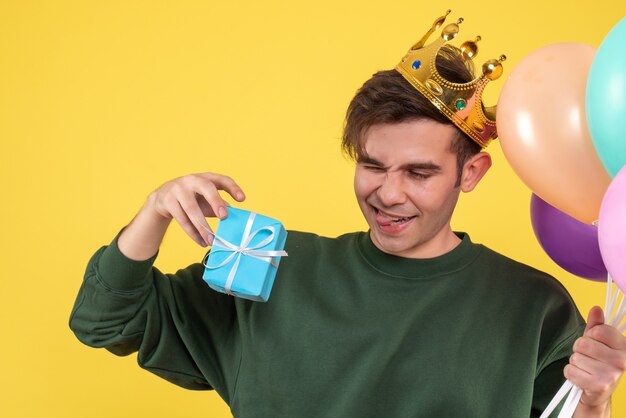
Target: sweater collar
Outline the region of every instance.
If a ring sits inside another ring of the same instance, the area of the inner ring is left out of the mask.
[[[366,262],[375,269],[387,275],[396,277],[422,279],[441,276],[458,271],[471,263],[479,254],[482,246],[473,244],[468,234],[463,232],[453,232],[461,239],[461,243],[449,252],[437,257],[420,259],[402,257],[388,254],[377,248],[371,239],[369,231],[359,233],[357,238],[359,250]]]

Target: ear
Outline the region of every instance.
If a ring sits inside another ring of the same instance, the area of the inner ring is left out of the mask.
[[[462,173],[460,186],[462,191],[467,193],[473,190],[491,166],[492,162],[490,155],[485,152],[481,152],[468,159],[464,165]]]

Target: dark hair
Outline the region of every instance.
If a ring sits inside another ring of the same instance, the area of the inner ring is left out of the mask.
[[[430,100],[417,91],[397,70],[378,71],[358,90],[347,109],[342,144],[343,151],[353,160],[357,160],[363,154],[362,143],[363,137],[369,128],[377,124],[388,124],[399,123],[412,120],[431,119],[443,124],[455,125],[429,101]],[[463,60],[460,49],[445,44],[440,51],[436,61],[437,68],[442,77],[452,82],[463,83],[471,81],[474,77],[472,62]],[[467,159],[479,152],[482,148],[467,136],[464,132],[458,129],[458,135],[452,142],[450,150],[457,155],[457,186],[459,185],[463,166]]]

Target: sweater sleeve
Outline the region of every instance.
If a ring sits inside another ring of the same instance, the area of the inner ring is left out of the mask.
[[[561,285],[557,283],[558,297],[552,299],[546,310],[543,324],[541,341],[546,343],[540,345],[540,353],[533,395],[533,416],[539,417],[565,381],[563,369],[569,362],[569,358],[573,353],[572,348],[575,340],[584,334],[585,322],[571,297]],[[560,410],[562,403],[551,416],[556,416]]]
[[[71,313],[69,325],[79,340],[92,347],[105,348],[116,355],[123,356],[136,352],[139,365],[165,379],[182,387],[199,390],[215,389],[229,403],[239,362],[240,352],[235,338],[237,323],[233,298],[211,290],[202,279],[203,267],[200,263],[193,264],[172,274],[164,274],[152,265],[158,255],[144,261],[129,260],[119,249],[117,243],[118,234],[110,245],[100,248],[92,257],[88,263],[84,279]]]
[[[565,355],[555,360],[544,368],[536,379],[533,397],[532,413],[531,417],[539,417],[554,397],[561,386],[566,380],[563,374],[563,370],[569,362],[569,355]],[[554,411],[551,416],[557,416],[563,403],[564,399]],[[572,345],[578,335],[570,341]]]

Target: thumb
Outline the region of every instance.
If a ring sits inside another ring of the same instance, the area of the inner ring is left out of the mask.
[[[604,324],[604,314],[602,309],[598,306],[595,306],[590,309],[587,320],[587,324],[585,330],[585,334],[592,328],[598,325]]]

